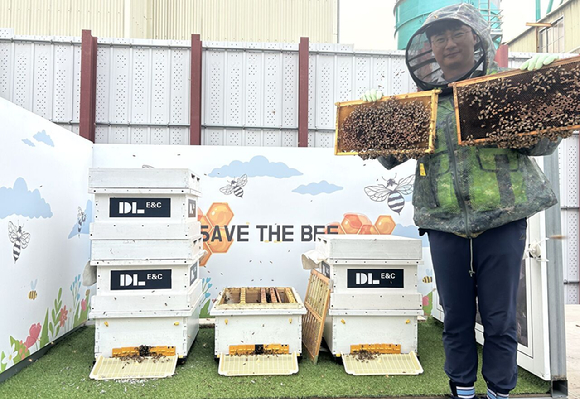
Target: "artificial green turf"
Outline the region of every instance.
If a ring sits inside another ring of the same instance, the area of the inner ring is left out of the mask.
[[[328,352],[321,352],[317,366],[304,357],[299,363],[300,370],[298,374],[287,376],[224,377],[218,375],[213,353],[214,329],[201,329],[185,363],[177,366],[176,373],[173,377],[159,380],[105,381],[95,381],[88,378],[93,364],[94,327],[84,328],[64,339],[43,357],[0,385],[0,398],[87,398],[96,397],[119,398],[251,398],[348,397],[435,396],[448,394],[448,380],[443,370],[444,357],[441,339],[442,329],[441,323],[431,319],[419,325],[419,347],[420,361],[425,371],[420,376],[347,376],[342,366],[334,361]],[[542,380],[520,368],[518,385],[512,394],[544,394],[550,390],[550,383]],[[484,393],[486,388],[481,376],[476,384],[477,393]]]

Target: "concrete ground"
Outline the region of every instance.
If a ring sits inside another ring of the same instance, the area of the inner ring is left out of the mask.
[[[580,399],[580,304],[570,305],[571,304],[565,306],[565,318],[566,340],[567,368],[567,374],[569,398],[574,399]]]

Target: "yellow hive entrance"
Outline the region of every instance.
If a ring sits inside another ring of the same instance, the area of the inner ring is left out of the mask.
[[[112,358],[106,358],[100,355],[97,360],[90,375],[91,379],[99,380],[122,379],[164,378],[174,374],[178,356],[163,356],[131,358],[116,357]]]
[[[298,362],[296,353],[290,354],[260,355],[222,355],[220,358],[218,373],[225,376],[238,376],[261,375],[290,375],[298,372]]]
[[[420,375],[423,371],[414,351],[407,354],[374,354],[371,356],[362,356],[355,354],[342,354],[343,363],[346,373],[354,375]]]

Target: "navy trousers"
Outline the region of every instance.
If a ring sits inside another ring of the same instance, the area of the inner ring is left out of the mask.
[[[440,301],[445,313],[443,339],[446,357],[445,364],[445,371],[452,383],[461,386],[471,386],[477,379],[478,356],[474,328],[478,306],[484,329],[484,340],[482,374],[489,387],[497,393],[506,394],[515,387],[517,379],[517,339],[516,306],[520,271],[525,244],[527,221],[523,219],[487,231],[472,239],[463,238],[451,233],[428,230],[430,247]]]

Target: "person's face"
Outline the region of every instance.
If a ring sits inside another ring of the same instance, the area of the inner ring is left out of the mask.
[[[460,27],[452,30],[447,30],[441,33],[431,36],[430,40],[433,53],[436,60],[442,68],[443,72],[447,78],[457,77],[461,74],[467,73],[474,66],[474,47],[478,40],[477,36],[473,32],[466,24]]]

